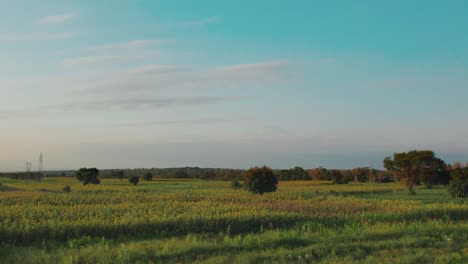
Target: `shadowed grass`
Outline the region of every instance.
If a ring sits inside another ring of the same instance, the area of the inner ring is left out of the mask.
[[[104,179],[99,186],[83,186],[71,178],[49,178],[40,182],[0,179],[0,188],[7,190],[0,192],[0,263],[236,263],[344,263],[348,262],[371,263],[461,263],[466,260],[468,207],[463,199],[452,199],[446,195],[446,189],[441,187],[430,189],[418,188],[415,195],[409,195],[398,183],[333,185],[328,182],[280,182],[278,192],[257,196],[242,190],[231,190],[229,182],[221,182],[194,180],[162,180],[146,182],[131,187],[127,181]],[[69,184],[73,190],[68,194],[61,189]]]

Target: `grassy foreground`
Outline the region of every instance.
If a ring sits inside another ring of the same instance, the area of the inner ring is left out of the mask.
[[[230,188],[230,182],[221,182],[193,180],[156,180],[131,187],[127,181],[104,179],[99,186],[82,186],[73,178],[54,178],[36,182],[0,179],[0,263],[183,263],[187,262],[206,263],[383,263],[468,263],[468,204],[463,200],[450,198],[444,188],[416,189],[416,195],[409,195],[398,183],[382,184],[332,185],[327,182],[281,182],[277,192],[261,196]],[[65,185],[71,185],[72,191],[68,193],[62,190]]]

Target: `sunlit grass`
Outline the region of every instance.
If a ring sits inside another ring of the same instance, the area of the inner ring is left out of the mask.
[[[149,182],[143,181],[133,187],[126,180],[104,179],[101,185],[84,186],[72,178],[46,178],[40,182],[3,179],[0,191],[0,244],[0,263],[98,263],[199,262],[218,263],[235,262],[239,263],[276,262],[367,262],[371,263],[418,262],[461,263],[466,260],[468,206],[464,200],[449,198],[446,188],[416,189],[416,195],[410,195],[399,183],[333,185],[329,182],[305,181],[280,182],[278,191],[261,196],[251,194],[243,190],[232,190],[229,182],[218,181],[157,179]],[[65,185],[71,186],[71,192],[62,191]]]

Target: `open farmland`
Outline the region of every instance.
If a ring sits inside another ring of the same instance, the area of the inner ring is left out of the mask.
[[[189,262],[212,263],[310,263],[314,262],[421,263],[462,263],[468,261],[468,204],[462,199],[452,199],[445,188],[436,186],[432,189],[416,188],[416,195],[411,195],[398,183],[334,185],[324,181],[298,181],[280,182],[277,192],[255,195],[243,190],[231,190],[230,182],[193,180],[154,180],[131,187],[126,180],[104,179],[100,185],[83,186],[73,178],[48,178],[39,182],[4,179],[0,179],[0,263],[180,263]],[[65,185],[71,185],[71,193],[62,190]]]

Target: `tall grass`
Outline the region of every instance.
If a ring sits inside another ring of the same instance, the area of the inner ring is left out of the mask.
[[[240,263],[259,262],[309,263],[318,261],[387,263],[402,262],[464,262],[467,254],[468,206],[464,200],[448,198],[445,194],[446,190],[441,188],[431,190],[417,189],[418,196],[410,196],[396,184],[367,184],[331,185],[327,182],[281,182],[277,192],[259,196],[240,190],[231,190],[229,182],[212,182],[188,180],[143,182],[135,187],[118,180],[104,180],[101,186],[83,186],[69,178],[55,178],[36,183],[1,179],[0,204],[0,262],[43,263],[123,263],[210,262],[217,263],[236,262]],[[71,192],[62,191],[65,185],[71,185]],[[436,257],[430,252],[438,252]]]

